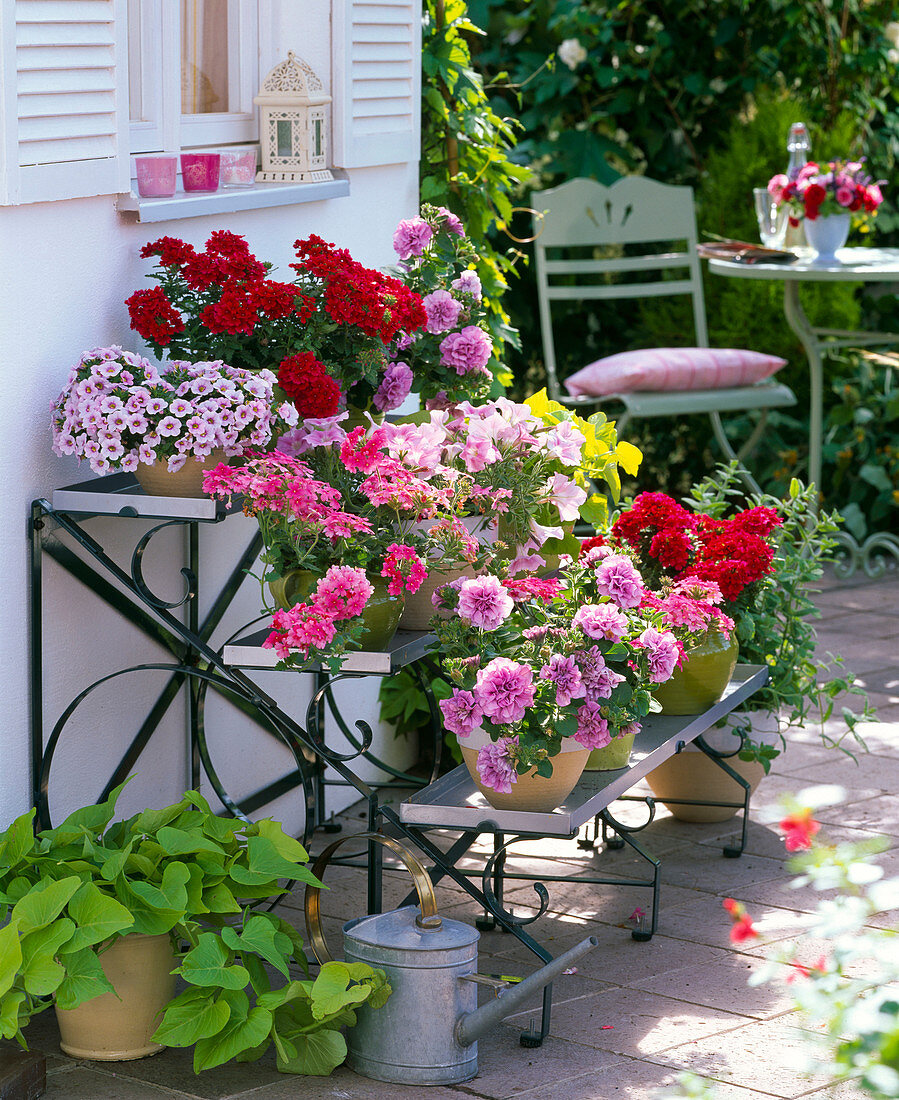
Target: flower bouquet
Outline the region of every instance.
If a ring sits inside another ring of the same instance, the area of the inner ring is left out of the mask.
[[[58,454],[87,458],[93,471],[102,475],[114,470],[140,472],[139,467],[165,461],[170,472],[178,472],[189,459],[208,460],[217,450],[228,456],[241,454],[247,447],[262,447],[297,419],[296,411],[288,402],[273,406],[274,376],[268,371],[252,372],[220,362],[173,362],[161,371],[140,356],[115,346],[90,350],[71,371],[65,388],[52,407],[53,450]]]
[[[791,214],[790,223],[796,227],[802,217],[811,221],[834,214],[851,214],[854,226],[867,230],[869,219],[874,217],[883,199],[880,185],[883,181],[876,182],[865,172],[863,159],[857,162],[832,161],[824,168],[811,161],[801,168],[795,181],[791,181],[785,174],[776,174],[768,183],[769,194],[778,206],[786,204]]]
[[[439,589],[435,599],[453,611],[453,618],[435,624],[445,671],[454,686],[450,697],[440,702],[445,728],[455,734],[477,782],[491,803],[502,808],[510,803],[503,800],[525,776],[550,779],[564,752],[581,749],[581,771],[591,751],[609,745],[612,739],[638,731],[641,719],[655,708],[651,690],[672,676],[681,648],[656,611],[641,606],[645,590],[640,575],[626,555],[608,555],[596,570],[591,563],[574,562],[563,567],[557,578],[524,577],[505,581],[491,575],[454,582]],[[551,810],[568,794],[548,785],[547,801],[536,808]],[[468,749],[477,736],[481,744],[476,753]]]
[[[489,365],[493,354],[492,341],[486,329],[481,284],[473,266],[478,256],[459,219],[445,208],[423,205],[420,216],[399,222],[393,241],[398,258],[398,278],[421,297],[427,318],[424,329],[400,341],[397,351],[412,370],[412,392],[420,393],[428,408],[442,408],[463,400],[476,401],[487,397],[494,377]]]
[[[391,357],[394,343],[426,323],[420,298],[398,281],[360,265],[346,252],[314,236],[297,243],[296,281],[288,283],[270,279],[271,265],[257,260],[241,236],[222,230],[213,233],[201,252],[181,240],[165,236],[142,247],[141,256],[156,259],[156,270],[149,275],[160,285],[133,293],[126,301],[132,326],[158,354],[221,359],[250,370],[271,369],[301,416],[316,418],[335,414],[341,404],[387,411],[398,406],[409,392],[412,371]]]

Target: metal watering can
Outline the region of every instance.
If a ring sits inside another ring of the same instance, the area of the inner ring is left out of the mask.
[[[425,868],[410,850],[390,838],[370,832],[338,839],[322,853],[312,870],[319,880],[333,852],[345,841],[374,840],[397,854],[414,879],[420,905],[354,919],[344,925],[344,955],[348,962],[363,962],[385,971],[393,991],[385,1005],[374,1011],[364,1004],[357,1008],[357,1025],[347,1031],[348,1066],[360,1074],[381,1081],[428,1085],[449,1084],[469,1080],[477,1074],[477,1040],[485,1031],[516,1011],[531,996],[599,943],[591,936],[482,1007],[477,1009],[477,930],[464,923],[438,916],[433,886]],[[312,949],[320,964],[331,959],[321,928],[319,887],[307,886],[305,897],[306,925]]]

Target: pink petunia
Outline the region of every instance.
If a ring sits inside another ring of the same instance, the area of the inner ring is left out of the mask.
[[[534,701],[533,673],[530,667],[503,657],[496,657],[477,673],[475,695],[485,716],[496,723],[514,723],[520,721]]]
[[[443,714],[445,728],[460,737],[467,737],[474,731],[480,729],[483,712],[472,692],[457,688],[453,690],[452,697],[439,701],[439,706]]]
[[[460,617],[468,619],[476,628],[492,631],[497,629],[508,617],[514,607],[514,601],[500,580],[492,576],[466,578],[460,586],[457,613]]]
[[[517,782],[517,774],[509,753],[509,745],[517,745],[519,739],[515,736],[490,743],[481,747],[478,752],[477,767],[482,784],[500,793],[511,793],[512,784]]]
[[[613,554],[606,557],[599,564],[595,573],[597,589],[601,595],[605,595],[620,608],[634,608],[640,604],[643,594],[643,583],[639,573],[627,557]]]

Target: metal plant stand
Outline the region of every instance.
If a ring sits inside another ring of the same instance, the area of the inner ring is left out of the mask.
[[[316,828],[328,831],[325,770],[328,766],[366,802],[368,831],[403,835],[429,856],[434,881],[449,877],[482,907],[486,915],[482,925],[507,929],[544,963],[553,958],[526,929],[548,910],[549,898],[544,882],[569,881],[565,875],[525,875],[508,868],[509,851],[518,841],[540,838],[578,839],[583,848],[628,846],[648,866],[647,878],[580,877],[579,882],[636,886],[651,890],[651,925],[634,930],[634,938],[648,940],[656,931],[659,896],[659,863],[635,836],[653,820],[656,800],[644,797],[648,818],[637,827],[618,821],[609,808],[653,768],[694,741],[725,771],[743,784],[743,838],[725,855],[739,855],[745,843],[750,791],[721,756],[703,743],[701,735],[768,681],[765,666],[738,666],[723,699],[701,715],[682,717],[651,716],[637,737],[630,767],[608,772],[587,772],[564,804],[550,814],[492,809],[481,797],[463,766],[439,778],[440,738],[436,736],[430,780],[411,777],[392,769],[370,753],[373,732],[365,722],[346,723],[331,699],[331,687],[340,680],[367,675],[388,676],[419,660],[416,673],[430,705],[436,735],[440,728],[439,713],[428,683],[437,670],[430,656],[435,636],[424,632],[399,632],[387,652],[353,652],[336,675],[310,664],[299,673],[315,675],[315,689],[301,725],[253,681],[252,672],[275,669],[275,652],[262,648],[265,630],[232,639],[216,651],[209,642],[261,548],[258,536],[251,540],[204,619],[199,618],[199,525],[224,523],[231,512],[215,501],[144,496],[129,474],[118,474],[56,491],[51,500],[35,500],[31,514],[32,580],[31,670],[33,798],[40,827],[50,826],[48,795],[54,753],[79,705],[101,685],[133,673],[163,673],[165,681],[157,699],[100,793],[99,801],[129,775],[170,705],[182,690],[186,691],[191,785],[198,786],[204,775],[229,814],[244,818],[282,794],[297,791],[307,810],[302,839],[307,846]],[[138,664],[108,673],[78,693],[64,710],[45,741],[42,723],[43,653],[42,559],[45,554],[171,653],[171,660]],[[292,753],[293,768],[239,801],[231,796],[216,772],[203,725],[208,689],[222,693]],[[177,601],[163,600],[146,584],[142,568],[143,555],[156,532],[175,526],[185,531],[184,595]],[[128,570],[121,568],[83,525],[83,519],[98,516],[153,519],[160,521],[136,541]],[[395,776],[395,785],[425,784],[396,809],[380,803],[379,788],[362,780],[349,765],[362,755]],[[382,906],[382,846],[368,840],[364,858],[352,864],[367,867],[367,912],[380,913]],[[536,878],[537,913],[518,917],[503,901],[505,881]],[[480,872],[457,866],[483,833],[493,835],[493,849]],[[329,706],[352,751],[341,754],[324,743],[325,707]],[[540,1032],[530,1029],[521,1036],[523,1045],[538,1046],[549,1031],[551,987],[545,988]],[[445,853],[428,833],[437,828],[460,833]]]

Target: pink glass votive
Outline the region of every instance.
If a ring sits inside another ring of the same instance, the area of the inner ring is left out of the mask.
[[[221,154],[221,182],[224,187],[248,187],[254,185],[256,172],[256,154],[254,149],[247,151],[226,151]]]
[[[175,192],[177,167],[177,157],[173,155],[160,155],[156,156],[139,156],[135,158],[138,193],[142,197],[172,197]]]
[[[220,166],[220,155],[216,153],[182,153],[180,157],[183,186],[185,192],[213,192],[218,190]]]

